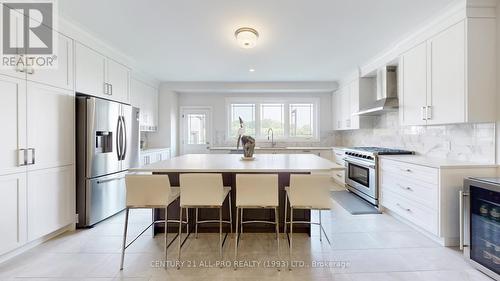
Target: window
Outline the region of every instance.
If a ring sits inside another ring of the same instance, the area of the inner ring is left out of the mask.
[[[290,104],[290,137],[295,137],[310,138],[314,136],[314,121],[313,112],[314,114],[313,104]]]
[[[261,128],[260,135],[265,137],[268,133],[269,129],[272,129],[273,133],[275,137],[280,137],[284,136],[284,104],[261,104],[260,113],[261,111],[260,125]]]
[[[228,140],[237,138],[238,131],[240,127],[239,122],[239,116],[243,119],[245,126],[245,134],[249,135],[261,140],[267,139],[269,129],[272,129],[275,139],[281,140],[298,141],[319,141],[319,124],[318,120],[319,112],[319,99],[313,98],[285,98],[281,100],[270,98],[258,98],[258,100],[250,98],[228,98],[226,102],[227,106],[228,126]]]
[[[237,136],[240,125],[239,118],[241,117],[244,123],[245,127],[245,135],[255,136],[255,104],[231,104],[230,109],[231,114],[230,119],[230,130],[229,135],[233,137]]]

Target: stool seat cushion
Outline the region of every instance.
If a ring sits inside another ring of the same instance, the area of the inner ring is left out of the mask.
[[[278,174],[238,174],[236,177],[236,207],[246,207],[248,208],[253,207],[257,208],[270,207],[279,207],[278,186]]]
[[[327,210],[331,210],[333,205],[330,196],[301,196],[298,194],[290,192],[290,187],[285,187],[286,194],[290,203],[290,208],[301,209],[308,209]]]

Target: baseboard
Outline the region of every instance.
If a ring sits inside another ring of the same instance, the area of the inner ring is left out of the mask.
[[[76,227],[75,223],[72,223],[55,231],[35,240],[29,242],[20,247],[0,256],[0,264],[1,264],[11,259],[16,256],[21,254],[47,241],[55,237],[60,235],[65,232],[69,231],[73,231],[77,228]]]
[[[410,226],[411,227],[427,237],[432,240],[438,243],[442,246],[447,247],[454,247],[459,245],[459,238],[447,237],[439,237],[421,228],[415,224],[402,217],[388,209],[384,207],[381,207],[382,210],[383,208],[383,212]]]

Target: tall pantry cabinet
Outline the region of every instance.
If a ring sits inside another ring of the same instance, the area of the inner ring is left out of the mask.
[[[74,220],[74,121],[74,115],[73,40],[59,33],[58,57],[62,58],[55,69],[25,69],[21,67],[0,71],[0,90],[2,94],[0,106],[0,129],[3,135],[0,139],[0,214],[0,255],[7,253],[25,244],[72,224]]]

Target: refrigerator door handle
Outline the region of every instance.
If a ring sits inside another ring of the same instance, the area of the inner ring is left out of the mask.
[[[127,131],[126,124],[124,116],[121,116],[122,120],[122,128],[121,132],[123,139],[123,141],[122,146],[123,144],[122,151],[122,159],[120,160],[125,160],[126,155],[127,151]]]
[[[121,160],[121,136],[120,138],[121,132],[121,116],[119,116],[118,119],[117,123],[116,136],[116,146],[117,156],[118,160]]]

